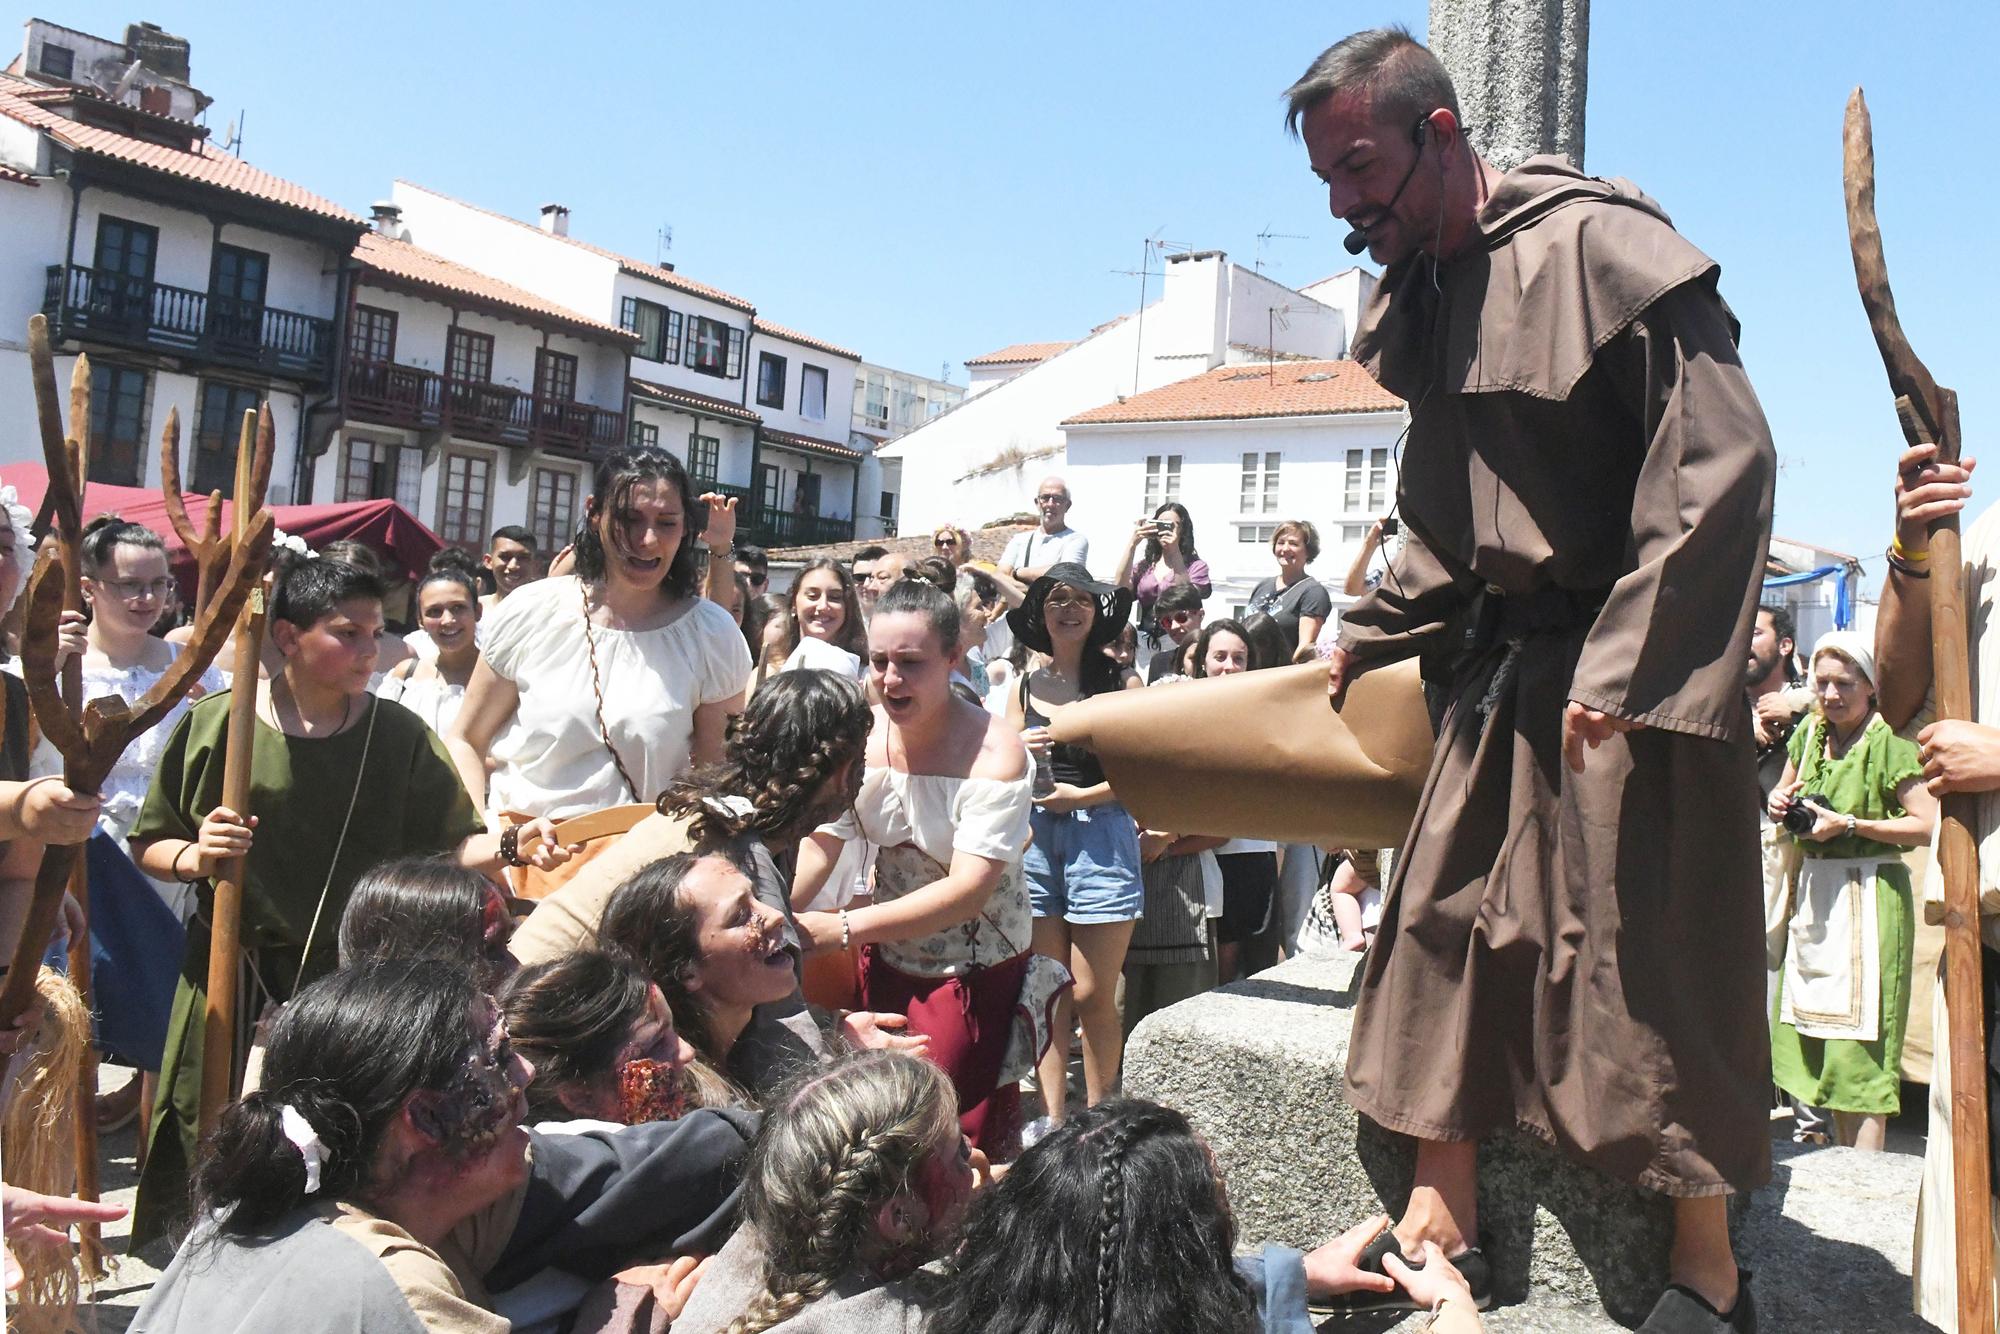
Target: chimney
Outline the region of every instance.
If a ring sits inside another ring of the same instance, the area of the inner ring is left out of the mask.
[[[552,203],[543,205],[540,211],[540,226],[544,232],[557,236],[568,236],[570,208],[562,204]]]
[[[401,239],[402,231],[400,220],[401,208],[390,200],[376,201],[371,207],[372,228],[375,233],[391,239]]]

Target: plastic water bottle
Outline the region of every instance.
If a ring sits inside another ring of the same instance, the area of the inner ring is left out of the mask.
[[[1034,751],[1034,772],[1032,782],[1032,795],[1036,800],[1052,796],[1056,788],[1056,782],[1047,748]]]

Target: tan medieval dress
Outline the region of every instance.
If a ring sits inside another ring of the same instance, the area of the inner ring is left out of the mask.
[[[1757,783],[1742,676],[1768,541],[1775,457],[1766,424],[1735,350],[1735,323],[1716,291],[1718,269],[1629,184],[1582,177],[1557,158],[1534,158],[1506,175],[1479,216],[1480,243],[1440,267],[1421,255],[1391,267],[1357,336],[1356,356],[1413,409],[1398,498],[1408,542],[1379,585],[1344,616],[1341,644],[1367,667],[1422,652],[1449,699],[1431,770],[1365,969],[1347,1076],[1351,1103],[1386,1127],[1433,1140],[1470,1140],[1515,1124],[1615,1177],[1682,1197],[1750,1189],[1769,1175],[1768,1079]],[[1591,752],[1583,774],[1567,771],[1560,756],[1561,714],[1570,699],[1646,725]]]

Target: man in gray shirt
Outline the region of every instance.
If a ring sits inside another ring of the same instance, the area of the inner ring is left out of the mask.
[[[1030,584],[1057,563],[1070,562],[1088,566],[1088,538],[1067,526],[1066,517],[1071,504],[1071,497],[1064,479],[1051,475],[1040,483],[1034,500],[1040,519],[1040,527],[1018,535],[1010,541],[999,563],[1000,572],[1024,585]]]

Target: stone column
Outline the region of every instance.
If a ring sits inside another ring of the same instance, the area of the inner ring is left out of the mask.
[[[1589,0],[1430,0],[1429,45],[1454,80],[1470,140],[1486,159],[1504,171],[1537,154],[1559,154],[1583,168]]]

